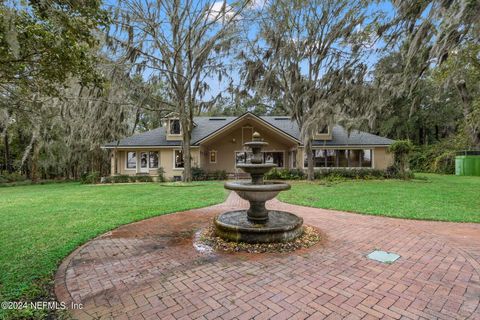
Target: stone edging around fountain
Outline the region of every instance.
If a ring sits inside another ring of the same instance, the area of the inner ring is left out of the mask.
[[[225,240],[217,235],[218,230],[212,224],[210,226],[198,232],[194,240],[194,247],[198,250],[204,252],[213,252],[238,253],[286,253],[309,248],[321,243],[325,240],[325,236],[315,227],[308,225],[302,225],[303,233],[292,241],[268,243],[251,243],[231,241]]]
[[[303,219],[300,217],[288,212],[282,211],[268,210],[269,219],[266,223],[257,225],[248,220],[247,215],[245,210],[237,210],[223,213],[217,216],[214,220],[214,224],[216,228],[216,234],[225,240],[250,243],[259,243],[286,242],[291,241],[303,234]]]

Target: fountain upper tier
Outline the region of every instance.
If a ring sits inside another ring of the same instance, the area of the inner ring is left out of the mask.
[[[256,164],[251,163],[253,164],[241,164],[237,165],[237,168],[240,168],[244,171],[251,174],[261,174],[263,177],[263,174],[267,173],[272,168],[276,167],[276,164],[272,163]]]
[[[273,163],[263,163],[264,158],[261,149],[269,143],[263,141],[259,133],[255,132],[252,137],[253,141],[243,144],[252,149],[251,163],[238,165],[236,166],[251,175],[251,182],[229,182],[225,183],[225,188],[235,191],[240,197],[250,202],[250,208],[247,212],[248,219],[257,223],[265,223],[269,218],[268,211],[265,207],[265,202],[275,197],[279,192],[290,189],[290,185],[280,182],[274,182],[264,183],[263,178],[266,173],[277,165]]]

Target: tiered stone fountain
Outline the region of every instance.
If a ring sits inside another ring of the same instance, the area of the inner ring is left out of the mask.
[[[244,145],[251,148],[253,155],[249,164],[240,164],[236,166],[240,168],[251,175],[251,181],[246,182],[238,181],[225,183],[225,188],[234,191],[242,198],[250,202],[250,206],[248,210],[239,210],[226,212],[219,215],[214,219],[215,230],[217,235],[224,239],[237,242],[258,243],[285,242],[290,241],[300,236],[303,232],[303,219],[289,212],[272,210],[267,210],[265,206],[265,202],[274,198],[279,192],[290,189],[290,185],[282,182],[263,182],[263,175],[276,166],[274,163],[264,163],[261,149],[269,143],[264,142],[259,133],[255,132],[253,135],[253,141],[245,143]]]

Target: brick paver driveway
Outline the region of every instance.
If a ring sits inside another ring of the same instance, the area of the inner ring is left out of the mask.
[[[74,318],[127,319],[252,319],[320,319],[324,318],[341,319],[395,318],[416,319],[480,319],[480,224],[465,224],[413,221],[370,216],[289,205],[273,200],[268,207],[291,211],[302,216],[306,223],[318,227],[324,235],[324,242],[312,248],[288,254],[208,254],[196,252],[192,244],[192,238],[197,231],[207,225],[213,216],[230,208],[245,204],[232,193],[226,203],[217,206],[157,217],[122,227],[93,240],[77,250],[64,261],[58,271],[55,282],[56,295],[60,301],[82,303],[85,309],[72,311]],[[402,257],[392,264],[385,264],[367,259],[365,255],[375,249],[398,253]]]

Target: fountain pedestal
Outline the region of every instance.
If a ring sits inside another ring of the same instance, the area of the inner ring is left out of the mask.
[[[262,147],[269,144],[263,141],[258,133],[254,133],[252,142],[245,143],[245,146],[251,147],[253,155],[250,164],[236,165],[241,169],[250,174],[252,178],[251,182],[240,182],[238,181],[225,183],[225,188],[234,191],[242,198],[250,202],[250,206],[248,210],[239,210],[222,213],[214,219],[214,223],[217,235],[224,239],[232,241],[254,243],[283,242],[289,241],[295,239],[303,233],[303,219],[291,213],[283,211],[269,211],[265,206],[265,202],[274,198],[279,192],[290,189],[290,185],[282,182],[272,182],[264,183],[263,178],[264,174],[277,165],[273,164],[263,163],[263,155],[261,152]]]

